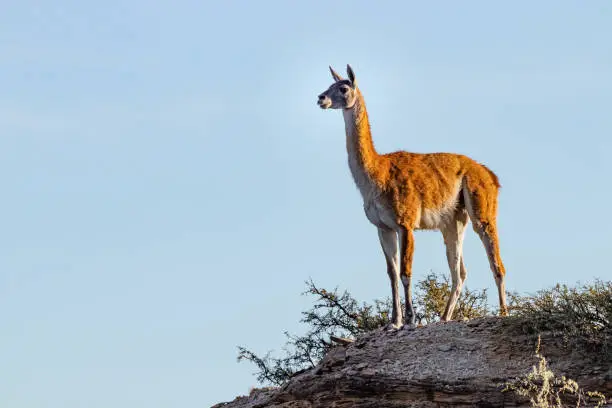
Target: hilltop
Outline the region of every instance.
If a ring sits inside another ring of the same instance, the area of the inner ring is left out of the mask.
[[[505,383],[530,372],[539,361],[533,334],[517,330],[517,326],[508,324],[508,319],[493,317],[483,317],[464,322],[433,323],[416,329],[390,332],[380,329],[359,336],[352,344],[334,346],[315,367],[296,374],[284,386],[252,390],[250,395],[237,398],[230,402],[217,404],[213,408],[253,408],[276,407],[280,408],[349,407],[395,408],[404,407],[435,408],[447,407],[529,407],[528,400],[511,392],[502,392]],[[612,362],[609,354],[597,354],[569,342],[557,333],[542,332],[540,351],[555,374],[574,379],[585,391],[597,390],[605,394],[609,400],[612,395]]]

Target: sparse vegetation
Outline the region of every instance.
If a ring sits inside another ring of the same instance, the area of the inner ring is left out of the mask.
[[[305,295],[314,297],[313,307],[303,312],[301,321],[309,327],[306,333],[300,336],[286,333],[287,340],[281,357],[272,357],[269,353],[262,357],[243,347],[239,347],[239,360],[246,360],[255,364],[258,370],[256,376],[260,383],[282,384],[298,372],[314,367],[331,347],[330,336],[354,338],[364,333],[383,327],[388,324],[391,311],[390,299],[376,300],[371,303],[360,303],[346,291],[341,291],[337,288],[331,291],[319,287],[312,281],[307,281]],[[610,360],[612,353],[612,282],[598,281],[594,283],[571,288],[561,285],[527,296],[508,293],[510,301],[510,317],[504,319],[504,330],[519,330],[538,338],[540,333],[546,333],[549,337],[562,339],[567,346],[575,346],[594,356]],[[602,394],[583,392],[573,380],[555,376],[537,347],[536,353],[539,362],[532,372],[507,384],[505,389],[531,399],[534,407],[561,407],[563,398],[573,399],[579,407],[604,401]],[[416,284],[414,300],[418,324],[423,325],[440,321],[450,289],[450,284],[445,276],[431,274]],[[453,319],[462,320],[497,314],[495,310],[488,308],[486,290],[474,291],[464,288],[453,315]]]
[[[569,407],[567,400],[572,400],[572,406],[578,407],[589,406],[602,407],[606,402],[606,397],[602,393],[585,391],[573,380],[563,376],[559,377],[550,369],[546,360],[540,353],[540,339],[538,336],[538,341],[536,349],[536,356],[538,359],[538,364],[532,368],[530,372],[505,384],[503,392],[512,392],[518,395],[529,399],[532,408],[560,408]]]
[[[612,359],[612,281],[605,282],[597,279],[593,284],[586,284],[571,288],[564,285],[557,285],[553,288],[540,291],[530,296],[523,296],[511,295],[510,310],[512,318],[506,320],[508,324],[536,337],[541,333],[546,332],[555,337],[561,337],[568,346],[577,347],[599,358]]]

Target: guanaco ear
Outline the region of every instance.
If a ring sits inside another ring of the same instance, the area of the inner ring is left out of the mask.
[[[349,64],[347,64],[347,71],[348,77],[352,84],[353,88],[355,88],[357,84],[354,72],[353,70]]]
[[[329,67],[330,71],[333,78],[336,82],[341,81],[343,78],[335,71],[334,70],[330,65]]]

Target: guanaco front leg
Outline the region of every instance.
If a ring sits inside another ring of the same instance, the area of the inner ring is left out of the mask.
[[[409,228],[404,227],[400,229],[399,235],[401,266],[400,270],[401,278],[404,287],[405,299],[405,325],[409,328],[414,328],[416,319],[413,306],[411,288],[412,263],[414,250],[414,242],[413,231]]]
[[[398,237],[396,232],[392,230],[379,228],[378,233],[380,241],[387,263],[387,272],[390,279],[392,292],[392,305],[391,328],[399,328],[402,324],[402,317],[401,302],[399,292],[399,280],[400,276],[399,263]]]

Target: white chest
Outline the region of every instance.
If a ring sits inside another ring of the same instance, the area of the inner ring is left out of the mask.
[[[397,225],[396,218],[392,209],[382,198],[380,191],[372,182],[367,175],[354,159],[349,156],[349,167],[355,183],[361,194],[363,199],[366,216],[371,223],[380,228],[387,228],[396,229]]]
[[[375,195],[375,187],[369,177],[359,163],[357,159],[355,154],[349,154],[348,162],[350,171],[355,183],[361,194],[364,199],[365,200],[371,196]]]

